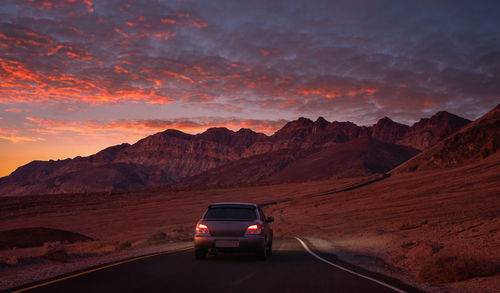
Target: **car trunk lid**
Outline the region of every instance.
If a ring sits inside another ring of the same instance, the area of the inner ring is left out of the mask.
[[[253,221],[222,221],[212,220],[208,221],[206,220],[203,224],[207,225],[211,236],[224,237],[241,237],[245,235],[246,230],[250,225],[255,224]]]

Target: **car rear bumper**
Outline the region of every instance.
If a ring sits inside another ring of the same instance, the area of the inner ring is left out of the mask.
[[[207,249],[230,250],[241,250],[239,251],[248,250],[252,250],[264,248],[266,244],[265,237],[260,235],[255,235],[244,237],[224,237],[204,236],[200,236],[196,235],[194,238],[194,245],[195,249]],[[233,242],[237,242],[238,245],[234,247],[219,247],[218,241],[224,241],[227,243]]]

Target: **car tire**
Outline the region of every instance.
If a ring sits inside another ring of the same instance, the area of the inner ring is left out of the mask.
[[[256,255],[257,259],[262,261],[266,260],[266,259],[269,255],[269,245],[264,246],[266,247],[260,248],[258,249]]]
[[[195,249],[195,259],[199,260],[207,258],[206,257],[207,252],[206,249]]]

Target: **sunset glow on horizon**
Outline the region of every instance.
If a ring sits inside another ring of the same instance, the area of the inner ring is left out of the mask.
[[[198,0],[174,1],[6,0],[0,7],[0,177],[33,160],[63,159],[80,155],[85,157],[111,145],[135,142],[145,136],[171,128],[194,134],[212,127],[245,128],[271,135],[288,121],[303,116],[315,120],[319,115],[330,121],[351,121],[359,125],[370,125],[385,116],[407,125],[443,110],[475,120],[500,102],[500,5],[495,0],[476,3],[468,1],[327,1],[206,1]]]

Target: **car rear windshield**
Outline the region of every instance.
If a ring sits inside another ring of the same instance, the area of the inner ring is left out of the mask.
[[[229,207],[213,207],[208,209],[204,216],[204,219],[209,220],[254,220],[257,218],[255,208],[251,208]]]

